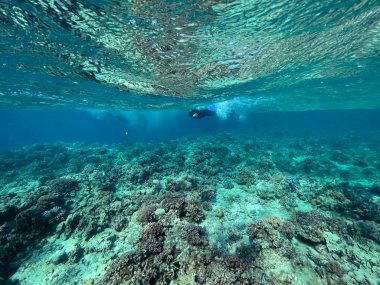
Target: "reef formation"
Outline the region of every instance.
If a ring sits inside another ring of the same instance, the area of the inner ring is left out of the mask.
[[[354,133],[339,134],[285,133],[246,134],[235,132],[211,136],[193,137],[161,143],[94,145],[79,143],[39,144],[0,154],[0,183],[1,187],[0,222],[0,283],[17,284],[219,284],[380,284],[380,134],[365,137]]]

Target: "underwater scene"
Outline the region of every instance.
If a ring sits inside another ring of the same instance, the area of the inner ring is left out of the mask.
[[[293,1],[289,0],[160,0],[0,0],[0,285],[230,285],[380,285],[380,4],[378,0]]]

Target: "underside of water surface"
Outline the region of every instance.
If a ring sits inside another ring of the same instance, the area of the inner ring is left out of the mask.
[[[380,107],[380,8],[377,0],[323,1],[288,1],[284,0],[268,1],[227,0],[221,1],[113,1],[29,0],[19,1],[5,0],[0,2],[0,105],[91,105],[126,108],[143,107],[159,108],[178,105],[187,105],[204,100],[215,101],[238,96],[253,98],[273,98],[256,109],[269,110],[295,110],[373,108]]]

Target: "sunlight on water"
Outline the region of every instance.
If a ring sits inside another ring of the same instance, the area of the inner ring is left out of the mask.
[[[38,0],[16,1],[5,0],[0,3],[0,73],[0,104],[7,105],[82,104],[87,105],[130,107],[142,106],[161,107],[182,104],[190,104],[199,99],[217,100],[238,96],[276,98],[261,107],[262,109],[291,110],[340,108],[372,108],[380,106],[379,94],[380,30],[380,8],[376,0],[356,1],[297,1],[123,1],[76,1],[64,0],[56,1]],[[145,101],[138,95],[166,96],[170,101]],[[191,101],[177,101],[169,98],[187,98]]]

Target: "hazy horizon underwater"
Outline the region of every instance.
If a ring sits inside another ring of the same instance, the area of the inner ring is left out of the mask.
[[[198,0],[186,1],[54,0],[2,0],[0,7],[0,285],[146,285],[150,284],[165,285],[380,285],[380,6],[377,0],[298,1],[282,0]]]

